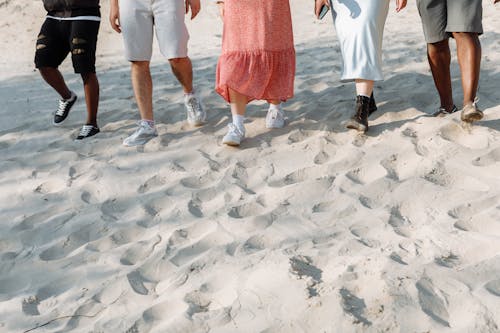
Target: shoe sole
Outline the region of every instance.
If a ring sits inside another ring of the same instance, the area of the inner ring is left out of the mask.
[[[130,144],[123,142],[123,146],[127,147],[131,147],[142,146],[146,145],[148,142],[157,137],[157,135],[147,140],[146,142],[142,143],[134,144]]]
[[[285,125],[279,126],[270,126],[266,125],[266,128],[269,129],[277,129],[285,127]]]
[[[239,143],[232,141],[226,141],[222,142],[223,144],[234,147],[240,146],[240,143]]]
[[[368,127],[362,124],[356,123],[351,122],[346,124],[346,128],[351,129],[353,129],[362,132],[366,132],[368,129]]]
[[[195,127],[200,127],[206,124],[206,122],[205,121],[193,122],[189,122],[188,120],[188,124]]]
[[[481,120],[482,119],[484,115],[483,114],[478,112],[474,112],[467,115],[461,115],[461,120],[465,122],[470,123]]]

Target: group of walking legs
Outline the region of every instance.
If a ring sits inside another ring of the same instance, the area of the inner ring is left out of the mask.
[[[222,142],[228,145],[239,146],[246,134],[244,123],[247,104],[254,100],[266,100],[269,104],[265,123],[267,128],[281,128],[286,122],[282,103],[294,96],[295,56],[291,14],[289,0],[211,0],[219,6],[223,24],[222,51],[217,65],[215,90],[230,106],[232,118]],[[126,146],[144,145],[157,135],[153,110],[153,84],[150,69],[154,31],[161,52],[168,60],[173,73],[182,87],[187,120],[192,126],[202,126],[206,121],[207,115],[199,96],[193,85],[193,71],[187,48],[189,37],[184,18],[189,12],[193,20],[201,10],[200,0],[111,0],[109,17],[112,28],[123,35],[126,59],[131,63],[131,81],[140,116],[137,129],[122,142]],[[59,106],[54,116],[54,125],[60,125],[66,118],[77,99],[76,94],[68,88],[58,67],[71,52],[74,70],[82,76],[87,108],[87,119],[76,139],[81,140],[99,133],[97,114],[99,99],[99,86],[95,69],[96,44],[100,21],[99,0],[48,0],[43,2],[48,13],[37,40],[35,63],[45,81],[60,95]],[[430,69],[441,101],[434,116],[443,116],[459,111],[453,99],[450,70],[451,55],[449,43],[451,37],[456,41],[464,95],[461,110],[461,120],[469,123],[482,119],[483,113],[477,106],[477,96],[481,59],[479,36],[482,32],[482,0],[417,0],[417,7],[422,20]],[[363,132],[369,129],[368,116],[377,110],[373,90],[374,82],[383,80],[382,65],[382,45],[384,28],[390,7],[390,0],[313,0],[316,17],[320,17],[330,8],[340,47],[343,61],[341,81],[355,83],[356,93],[354,112],[345,124],[347,128]],[[398,13],[406,6],[407,0],[395,0]]]

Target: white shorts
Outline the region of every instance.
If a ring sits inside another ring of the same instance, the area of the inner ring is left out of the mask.
[[[120,21],[125,47],[125,55],[128,61],[150,61],[152,55],[153,27],[155,30],[161,53],[168,59],[187,57],[187,47],[189,36],[184,20],[185,16],[185,0],[119,0],[120,17]]]

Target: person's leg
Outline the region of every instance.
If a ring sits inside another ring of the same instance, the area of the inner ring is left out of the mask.
[[[149,66],[150,62],[148,61],[131,61],[131,79],[136,102],[138,106],[141,118],[139,125],[135,132],[124,140],[123,144],[130,147],[133,146],[145,145],[150,140],[158,135],[155,127],[152,104],[152,92],[153,88],[151,75]]]
[[[427,46],[428,61],[430,66],[434,82],[440,98],[441,108],[444,108],[448,112],[452,111],[454,107],[450,70],[451,56],[449,45],[449,38],[442,41],[434,43],[428,43]]]
[[[96,73],[88,73],[80,75],[82,76],[84,88],[87,111],[86,125],[92,125],[97,127],[97,116],[99,100],[99,84]]]
[[[373,91],[374,81],[371,80],[357,79],[355,81],[356,88],[356,92],[359,97],[359,95],[363,96],[370,97]]]
[[[248,102],[248,97],[239,93],[233,89],[229,88],[230,105],[232,117],[232,121],[229,125],[229,129],[227,134],[223,137],[222,143],[232,146],[239,146],[241,142],[245,136],[244,117],[246,110],[246,106]]]
[[[152,95],[153,87],[151,75],[150,70],[150,61],[131,61],[131,79],[135,97],[139,109],[140,115],[142,120],[153,121],[154,119],[152,104]]]
[[[168,59],[173,73],[181,85],[185,94],[193,93],[193,76],[192,65],[191,61],[189,57],[185,57],[183,58],[178,58]]]
[[[267,111],[266,120],[266,128],[281,128],[285,126],[285,116],[282,107],[282,102],[279,100],[272,99],[274,100],[266,100],[269,104],[268,113]]]
[[[480,74],[481,52],[481,46],[477,33],[453,33],[453,34],[457,44],[457,48],[458,60],[461,71],[461,77],[464,96],[463,97],[463,106],[471,104],[475,101]]]
[[[71,98],[71,92],[66,84],[64,79],[61,73],[57,68],[47,67],[40,67],[39,71],[42,77],[61,97],[64,100]]]

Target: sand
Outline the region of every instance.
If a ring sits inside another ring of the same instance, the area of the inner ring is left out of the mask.
[[[207,2],[201,15],[189,25],[196,86],[208,110],[208,125],[193,129],[186,124],[181,91],[156,47],[152,67],[155,85],[154,104],[159,136],[141,149],[124,148],[120,142],[133,131],[138,116],[120,36],[111,32],[107,19],[108,3],[104,3],[97,64],[101,88],[99,123],[102,133],[79,144],[72,141],[86,116],[82,97],[62,127],[50,125],[58,96],[45,84],[32,66],[35,38],[44,16],[41,1],[0,1],[1,28],[0,87],[0,332],[212,332],[216,333],[249,332],[416,332],[500,332],[500,99],[500,33],[500,7],[485,1],[483,60],[479,96],[486,118],[471,127],[462,126],[458,113],[444,118],[429,117],[439,104],[426,60],[425,47],[415,3],[398,15],[392,5],[384,39],[385,81],[376,84],[375,95],[380,108],[370,119],[371,130],[364,136],[345,130],[342,124],[353,109],[354,85],[339,83],[340,54],[330,16],[319,22],[313,17],[310,1],[292,1],[297,58],[296,97],[285,104],[288,127],[271,131],[264,128],[265,104],[253,103],[248,109],[247,139],[238,150],[220,145],[230,116],[225,102],[212,91],[222,28],[215,8]],[[83,97],[80,78],[73,74],[68,60],[61,67],[71,88]],[[462,99],[457,60],[453,56],[452,71],[457,105]]]

